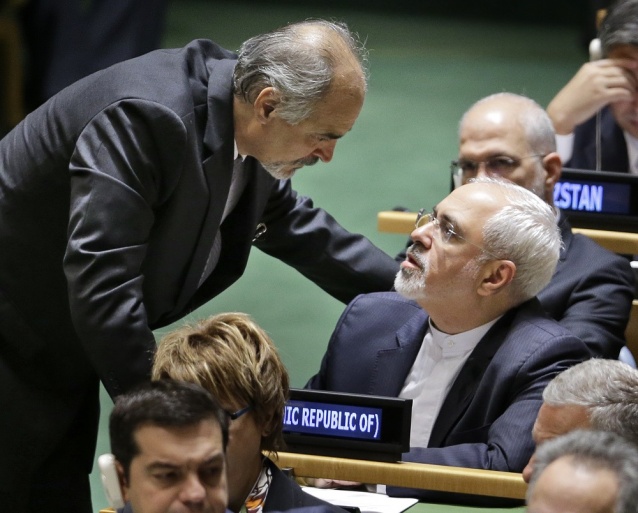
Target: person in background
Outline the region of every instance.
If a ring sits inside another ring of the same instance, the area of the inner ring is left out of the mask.
[[[100,379],[112,398],[149,379],[155,345],[153,330],[179,320],[232,285],[243,273],[253,246],[287,263],[337,299],[348,302],[359,293],[390,289],[399,264],[361,235],[348,233],[329,214],[292,189],[290,179],[299,168],[332,159],[337,142],[351,130],[363,105],[367,84],[363,47],[344,24],[317,20],[292,24],[247,40],[236,55],[207,40],[195,40],[181,49],[160,50],[111,66],[65,88],[29,115],[0,141],[0,396],[5,422],[0,424],[0,498],[7,510],[40,512],[45,509],[84,513],[92,511],[88,476],[92,468],[98,421]]]
[[[25,101],[28,112],[36,108],[65,87],[90,74],[119,62],[139,56],[161,47],[167,8],[168,0],[129,0],[125,2],[111,2],[107,0],[21,0],[22,7],[19,13],[25,49]]]
[[[209,513],[225,512],[228,495],[226,481],[226,448],[228,440],[228,430],[226,414],[207,391],[194,384],[165,380],[145,384],[127,394],[118,397],[110,416],[109,425],[110,444],[123,497],[134,513],[168,513],[172,511],[205,511]]]
[[[635,513],[638,502],[638,447],[615,433],[578,430],[552,440],[539,449],[535,468],[527,492],[527,513]]]
[[[224,313],[203,320],[194,325],[180,328],[165,336],[158,345],[152,372],[152,379],[175,379],[199,384],[212,394],[223,406],[229,417],[229,440],[227,450],[229,509],[235,513],[242,511],[272,511],[318,505],[323,505],[335,512],[342,511],[302,491],[295,481],[285,475],[263,452],[274,454],[283,447],[283,413],[289,390],[289,376],[269,335],[247,315],[240,313]]]
[[[599,37],[602,54],[582,66],[574,76],[549,103],[547,110],[557,134],[558,151],[566,167],[638,174],[638,0],[619,0],[611,5],[600,27]]]
[[[577,337],[546,315],[535,295],[546,285],[556,268],[561,242],[553,211],[545,202],[524,188],[503,180],[481,178],[455,189],[428,214],[421,212],[411,235],[413,242],[395,280],[396,293],[380,293],[358,296],[344,311],[333,333],[319,371],[307,384],[307,388],[413,399],[410,450],[404,457],[405,461],[520,473],[533,453],[532,428],[542,401],[542,390],[557,373],[589,357],[587,347]],[[429,501],[450,501],[484,505],[500,503],[499,499],[388,487],[388,495],[410,496]]]
[[[606,250],[586,236],[573,233],[568,219],[556,206],[554,200],[554,186],[560,177],[562,168],[561,160],[556,151],[556,144],[551,122],[544,110],[532,99],[510,93],[498,93],[479,100],[466,111],[459,124],[459,158],[451,163],[456,183],[466,183],[473,178],[487,176],[504,178],[524,187],[533,192],[552,208],[563,242],[556,270],[548,284],[538,293],[539,302],[550,316],[586,343],[592,355],[616,359],[625,343],[624,334],[629,318],[635,288],[633,272],[627,259]]]
[[[532,436],[537,448],[549,440],[577,429],[590,429],[617,433],[638,446],[638,371],[625,363],[614,360],[592,359],[574,366],[558,374],[547,386],[543,392],[543,401],[532,431]],[[534,455],[523,471],[523,478],[527,483],[530,479],[535,463]]]

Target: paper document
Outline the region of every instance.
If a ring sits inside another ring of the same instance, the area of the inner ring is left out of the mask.
[[[384,494],[359,491],[354,491],[342,489],[323,489],[311,487],[302,487],[305,492],[332,504],[339,506],[354,506],[359,508],[362,513],[399,513],[407,509],[418,502],[417,499],[409,498],[398,498],[390,497]]]

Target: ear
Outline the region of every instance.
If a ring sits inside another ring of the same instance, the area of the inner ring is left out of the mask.
[[[262,90],[254,101],[253,108],[255,115],[258,121],[263,124],[267,123],[271,118],[272,113],[274,112],[280,102],[279,94],[275,88],[271,87],[267,87]]]
[[[129,487],[128,482],[125,476],[124,468],[119,461],[115,460],[115,467],[117,474],[123,499],[127,502],[129,501]]]
[[[516,272],[516,266],[511,260],[496,260],[485,265],[483,277],[478,290],[478,294],[482,296],[489,296],[497,293],[509,284],[514,279]]]
[[[560,157],[557,152],[553,152],[546,155],[543,159],[543,166],[546,172],[545,183],[545,193],[550,195],[553,201],[553,196],[554,186],[560,178],[562,170],[562,163]]]

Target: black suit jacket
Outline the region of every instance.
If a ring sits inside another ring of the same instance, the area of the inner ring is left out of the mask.
[[[563,245],[555,272],[547,286],[538,295],[538,299],[550,316],[586,343],[593,356],[617,359],[620,350],[625,343],[624,334],[629,318],[635,288],[633,272],[627,259],[603,248],[586,236],[572,233],[571,227],[565,216],[561,215],[560,228]]]
[[[264,507],[264,511],[272,512],[279,511],[286,511],[295,508],[300,508],[314,506],[321,506],[325,507],[327,511],[334,513],[343,513],[344,510],[304,492],[298,484],[292,479],[286,476],[271,460],[267,461],[272,471],[272,479]]]
[[[623,131],[617,123],[609,106],[601,110],[600,124],[601,134],[600,150],[601,154],[601,171],[629,172],[628,151]],[[565,167],[590,170],[596,170],[596,115],[575,128],[574,135],[574,141],[572,157],[565,163]]]
[[[234,150],[232,75],[236,56],[209,41],[199,40],[177,50],[161,50],[112,66],[72,85],[35,110],[0,142],[0,374],[0,403],[4,405],[4,444],[0,451],[0,486],[27,498],[30,492],[18,492],[64,436],[74,447],[60,450],[74,466],[78,459],[88,474],[91,468],[97,420],[97,375],[113,397],[150,376],[150,365],[155,346],[152,330],[177,320],[226,289],[243,274],[258,224],[266,224],[267,232],[253,245],[289,264],[344,303],[363,291],[390,290],[399,265],[361,236],[347,232],[332,217],[292,190],[290,182],[273,179],[253,158],[246,158],[242,170],[249,178],[233,212],[221,223],[232,177]],[[216,268],[204,283],[198,286],[217,232],[222,231],[222,251]]]
[[[434,424],[427,448],[412,447],[403,460],[425,463],[514,472],[521,472],[534,451],[531,431],[542,401],[542,392],[547,384],[557,373],[589,357],[589,352],[581,341],[546,315],[535,297],[505,314],[479,342],[462,368],[444,401]],[[374,395],[398,396],[420,348],[428,326],[428,315],[417,304],[394,293],[379,293],[360,296],[349,305],[338,322],[318,373],[307,384],[308,388]],[[389,488],[389,494],[414,496],[424,500],[440,500],[442,494],[420,490],[404,490]],[[458,496],[452,499],[459,502],[466,501],[467,497]],[[473,503],[486,502],[473,497]]]

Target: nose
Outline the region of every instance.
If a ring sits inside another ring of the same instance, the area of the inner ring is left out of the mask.
[[[317,157],[326,163],[332,160],[337,140],[330,140],[323,143],[313,151],[312,155]]]
[[[527,483],[529,483],[533,471],[533,467],[535,458],[535,453],[530,459],[528,463],[524,469],[523,468],[522,474],[523,480]]]
[[[476,175],[477,178],[482,178],[491,177],[491,174],[488,172],[487,167],[487,163],[485,162],[479,162],[478,165]]]
[[[183,503],[200,503],[204,501],[206,494],[206,490],[197,473],[191,473],[183,481],[180,493],[180,498]]]
[[[430,249],[432,245],[432,240],[434,237],[434,231],[435,227],[433,221],[414,229],[409,236],[413,242],[419,241],[426,249]]]

